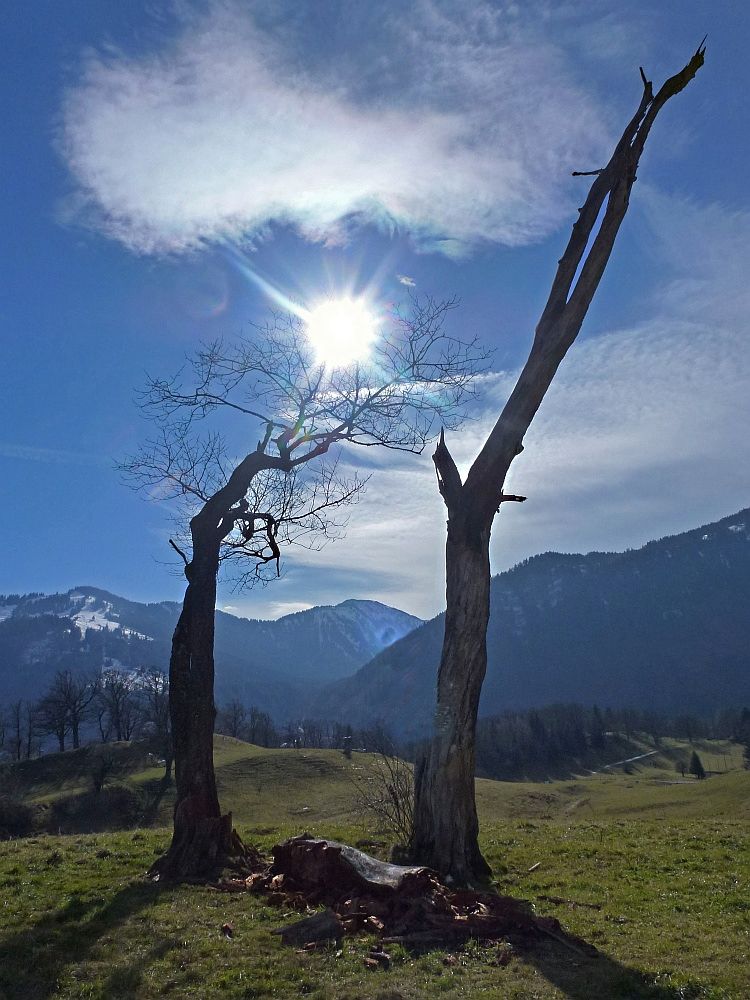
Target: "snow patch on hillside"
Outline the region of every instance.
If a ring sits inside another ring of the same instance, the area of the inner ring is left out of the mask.
[[[132,629],[120,625],[118,613],[114,611],[112,603],[106,600],[98,602],[96,597],[73,591],[70,595],[72,605],[70,615],[83,634],[87,629],[112,631],[119,628],[125,636],[151,641],[151,637]]]

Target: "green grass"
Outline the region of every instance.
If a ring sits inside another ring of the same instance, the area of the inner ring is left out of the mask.
[[[607,774],[545,784],[477,782],[483,845],[500,891],[526,898],[599,949],[599,958],[588,959],[549,941],[501,966],[497,945],[471,944],[447,967],[439,950],[416,955],[395,947],[391,970],[371,972],[363,964],[368,938],[345,939],[342,950],[300,954],[283,946],[269,930],[296,918],[255,895],[221,893],[197,886],[162,887],[144,881],[142,874],[168,841],[167,829],[32,838],[0,843],[0,997],[15,1000],[50,998],[237,998],[310,996],[322,1000],[411,1000],[423,997],[549,998],[687,1000],[698,997],[743,1000],[750,995],[750,773],[737,770],[686,784],[665,784],[677,779],[671,754],[685,750],[679,744],[631,774]],[[355,754],[351,764],[335,751],[264,750],[219,737],[216,748],[217,772],[223,803],[233,809],[242,834],[266,850],[277,840],[301,830],[354,842],[366,837],[385,844],[387,837],[355,814],[348,768],[366,766],[366,757]],[[29,796],[49,802],[56,774],[66,785],[63,796],[86,784],[86,767],[59,759],[33,763],[24,776]],[[160,775],[131,761],[116,780],[149,787]],[[165,795],[155,821],[166,826],[171,803]],[[235,925],[230,941],[220,931],[225,921]],[[723,760],[723,748],[704,747],[702,757],[713,752]]]
[[[575,822],[618,816],[750,818],[750,779],[742,767],[742,748],[723,740],[695,744],[707,769],[719,772],[703,783],[687,775],[684,780],[675,769],[675,759],[688,759],[694,745],[664,739],[657,754],[632,765],[632,773],[626,774],[619,768],[573,779],[550,782],[501,782],[484,779],[477,780],[478,806],[483,819],[525,817]],[[350,762],[337,750],[264,749],[224,736],[215,736],[215,767],[220,797],[225,808],[231,809],[237,822],[261,827],[300,829],[322,821],[346,823],[356,819],[352,778],[365,772],[371,762],[368,754],[354,754]],[[54,754],[13,766],[13,783],[27,802],[44,807],[90,793],[92,771],[98,756],[114,753],[118,768],[109,783],[142,792],[144,813],[140,820],[154,826],[170,825],[173,806],[173,789],[162,789],[162,769],[150,766],[137,746],[113,743],[105,747],[94,746],[63,754]],[[53,832],[90,832],[80,817],[54,825]],[[635,752],[653,751],[653,744],[643,741],[630,741]],[[40,822],[44,822],[44,809],[40,810]]]
[[[417,956],[396,948],[391,970],[373,973],[363,967],[367,939],[346,939],[342,951],[299,955],[268,932],[295,917],[252,895],[223,894],[194,886],[163,888],[145,882],[140,875],[167,841],[163,830],[76,837],[44,837],[5,843],[0,851],[0,996],[29,1000],[46,997],[94,998],[141,997],[312,997],[337,999],[440,996],[624,998],[648,997],[664,1000],[693,997],[740,998],[750,995],[750,898],[750,836],[743,822],[687,820],[677,824],[630,821],[570,824],[528,820],[485,823],[483,844],[502,891],[536,901],[539,912],[556,914],[567,929],[596,945],[601,957],[588,960],[546,941],[531,954],[520,954],[505,969],[497,964],[498,946],[469,945],[455,966],[446,967],[438,950]],[[362,830],[323,825],[314,831],[355,840]],[[551,903],[539,896],[557,897],[602,908]],[[234,924],[235,938],[225,940],[220,927],[226,922]],[[254,838],[267,848],[276,836],[270,832]]]

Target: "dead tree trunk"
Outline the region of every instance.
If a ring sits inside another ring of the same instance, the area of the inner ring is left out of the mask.
[[[219,540],[194,523],[193,530],[193,558],[186,568],[188,583],[181,613],[173,637],[170,665],[170,714],[174,751],[177,800],[175,805],[173,837],[169,852],[155,864],[153,872],[173,877],[198,873],[216,863],[218,858],[231,854],[232,816],[222,817],[216,787],[213,759],[214,693],[214,661],[213,652],[216,581],[219,565]]]
[[[442,435],[434,457],[439,487],[449,513],[446,552],[447,604],[444,642],[438,676],[435,727],[432,742],[415,769],[415,832],[412,847],[413,859],[456,881],[469,884],[484,879],[490,871],[479,849],[474,786],[475,732],[479,700],[487,663],[486,634],[489,617],[489,539],[494,518],[504,501],[525,499],[503,494],[503,486],[512,461],[523,449],[523,438],[567,352],[577,336],[604,271],[629,202],[630,193],[647,136],[661,107],[688,84],[705,60],[703,42],[687,65],[654,93],[642,70],[643,94],[637,110],[604,169],[589,172],[595,177],[558,266],[547,303],[536,329],[531,352],[509,399],[463,483]],[[593,234],[601,212],[602,220],[597,233]]]
[[[446,550],[447,604],[444,644],[439,674],[435,735],[426,757],[418,761],[415,776],[416,789],[414,857],[430,859],[429,866],[464,883],[489,875],[489,869],[478,848],[478,821],[474,797],[475,741],[478,702],[487,664],[486,635],[489,618],[489,529],[464,509],[457,495],[450,500]],[[447,450],[442,439],[437,451]],[[430,814],[425,816],[425,808],[429,803]]]
[[[214,700],[214,639],[216,592],[222,542],[245,509],[236,505],[242,501],[254,476],[263,469],[278,467],[278,461],[264,454],[259,444],[259,450],[249,455],[236,469],[226,486],[211,498],[191,521],[192,560],[185,559],[185,573],[188,583],[181,613],[173,637],[170,661],[169,702],[176,789],[173,835],[169,851],[152,865],[150,874],[172,879],[206,873],[233,858],[241,860],[246,851],[238,834],[233,830],[231,813],[222,816],[217,792],[213,759],[213,735],[216,712]],[[171,755],[167,763],[167,774],[172,764]]]

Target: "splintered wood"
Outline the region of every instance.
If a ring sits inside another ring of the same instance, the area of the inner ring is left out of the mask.
[[[441,883],[437,875],[427,868],[402,866],[383,862],[347,845],[303,835],[274,846],[272,864],[264,871],[255,873],[244,880],[234,879],[219,886],[226,891],[253,891],[266,893],[270,901],[303,910],[310,906],[326,906],[326,910],[276,931],[285,943],[305,947],[362,931],[377,934],[383,943],[400,943],[414,948],[459,944],[471,938],[490,940],[510,937],[516,945],[545,935],[581,954],[596,953],[588,944],[567,934],[555,918],[535,916],[530,903],[486,891],[454,890]]]

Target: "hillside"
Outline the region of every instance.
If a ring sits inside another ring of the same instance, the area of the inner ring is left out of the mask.
[[[641,707],[673,713],[692,712],[705,715],[720,707],[750,703],[750,616],[747,611],[750,588],[750,512],[749,508],[717,522],[625,552],[572,555],[549,553],[535,557],[492,579],[487,673],[480,710],[483,715],[559,702]],[[405,733],[419,734],[429,727],[445,617],[441,614],[380,654],[350,678],[330,686],[316,704],[316,711],[359,725],[380,716]]]
[[[694,744],[672,739],[663,740],[657,748],[645,737],[612,734],[597,760],[588,761],[598,770],[592,774],[587,767],[563,780],[541,782],[477,780],[477,805],[483,820],[519,817],[587,821],[594,815],[636,818],[750,818],[750,773],[742,769],[742,747],[725,740],[705,740]],[[163,771],[138,743],[97,744],[4,766],[3,787],[33,810],[32,828],[70,834],[139,826],[165,826],[171,823],[175,786],[163,787]],[[338,750],[302,749],[267,749],[217,734],[214,738],[214,759],[219,797],[238,822],[259,830],[269,825],[286,829],[322,823],[362,821],[353,780],[369,770],[372,758],[368,753],[355,753],[350,761]],[[687,759],[696,748],[711,778],[706,782],[680,778],[674,762]],[[92,779],[104,759],[110,763],[104,788],[95,794]],[[624,766],[623,756],[640,758]]]
[[[237,697],[285,719],[306,709],[311,691],[323,683],[352,673],[377,653],[420,623],[419,619],[374,601],[349,600],[335,606],[317,607],[270,621],[244,619],[216,611],[216,689],[218,703]],[[173,602],[145,604],[128,600],[94,587],[78,587],[60,595],[10,595],[0,599],[0,704],[38,697],[58,669],[93,672],[106,663],[128,668],[147,666],[168,667],[171,639],[180,608]]]
[[[477,804],[482,821],[524,817],[589,821],[593,815],[636,818],[750,818],[750,773],[742,769],[742,747],[727,741],[701,741],[694,744],[671,739],[663,740],[657,749],[647,738],[613,735],[595,765],[597,772],[580,771],[563,780],[539,782],[477,779]],[[66,833],[87,832],[133,826],[167,826],[172,820],[174,786],[162,787],[163,771],[138,743],[92,744],[77,750],[4,765],[3,786],[35,811],[34,828]],[[362,821],[353,780],[371,767],[371,754],[355,753],[349,762],[338,749],[266,749],[218,734],[213,738],[216,776],[221,801],[240,823],[260,829],[268,825],[288,829],[321,823]],[[713,774],[709,780],[681,779],[674,762],[687,759],[696,748],[708,772]],[[103,791],[93,793],[92,778],[105,758],[111,763]],[[642,757],[624,767],[622,755]]]
[[[286,948],[270,931],[295,919],[294,913],[257,894],[216,892],[199,885],[166,885],[145,880],[142,875],[169,841],[170,794],[157,800],[149,821],[161,828],[65,836],[45,835],[0,842],[0,884],[7,895],[0,913],[0,995],[11,1000],[41,1000],[46,997],[154,1000],[163,995],[206,998],[297,997],[303,994],[323,1000],[416,1000],[424,996],[500,998],[670,1000],[692,997],[741,1000],[750,988],[746,964],[750,794],[750,773],[738,770],[676,785],[671,756],[689,747],[670,742],[653,762],[638,762],[632,774],[611,773],[541,784],[477,781],[481,844],[499,891],[531,901],[539,914],[557,917],[566,928],[597,947],[582,954],[548,940],[521,954],[507,945],[469,943],[465,948],[409,951],[398,944],[389,945],[390,969],[368,970],[362,963],[373,938],[345,938],[340,947],[309,952]],[[214,748],[222,803],[233,811],[243,837],[267,852],[274,843],[303,830],[357,844],[382,857],[387,853],[390,836],[356,808],[350,772],[367,766],[368,756],[356,753],[350,763],[336,750],[266,750],[218,736]],[[94,755],[113,750],[121,768],[109,787],[154,793],[161,773],[139,761],[137,746],[91,747],[14,765],[17,789],[44,814],[61,802],[86,794]],[[731,748],[721,743],[698,746],[706,763],[721,766]]]

